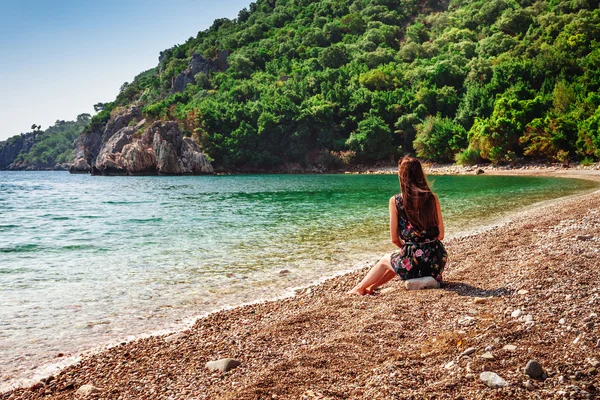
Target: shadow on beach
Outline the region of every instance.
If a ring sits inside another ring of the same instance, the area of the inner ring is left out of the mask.
[[[450,291],[455,293],[461,296],[474,297],[501,297],[514,294],[514,289],[503,287],[498,288],[494,289],[484,289],[469,285],[469,284],[458,282],[446,281],[442,287],[443,290]]]

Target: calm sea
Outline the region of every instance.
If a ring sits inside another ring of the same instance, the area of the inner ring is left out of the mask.
[[[0,390],[16,383],[18,379],[36,378],[48,372],[47,364],[72,362],[70,355],[151,332],[185,327],[193,317],[227,306],[283,295],[295,288],[366,264],[392,249],[387,230],[388,198],[400,190],[396,175],[260,175],[180,177],[94,177],[55,172],[0,172]],[[593,188],[594,184],[585,181],[530,177],[472,176],[439,176],[430,180],[441,201],[448,237],[493,222],[504,215],[535,203]]]

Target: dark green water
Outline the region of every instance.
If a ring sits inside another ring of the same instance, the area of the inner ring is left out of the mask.
[[[95,177],[53,173],[0,172],[0,366],[0,387],[12,384],[16,379],[44,374],[45,368],[32,369],[53,360],[57,353],[73,354],[89,348],[160,329],[182,327],[193,317],[229,305],[279,296],[296,287],[360,266],[393,249],[388,237],[388,199],[400,190],[396,175],[260,175],[184,177]],[[447,238],[490,223],[534,203],[592,189],[596,185],[587,181],[529,177],[473,176],[442,176],[431,178],[432,187],[441,200]],[[289,269],[291,274],[280,276],[281,269]]]

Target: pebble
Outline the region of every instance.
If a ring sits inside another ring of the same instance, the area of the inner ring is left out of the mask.
[[[559,324],[564,325],[566,323],[566,319],[565,318],[561,318],[558,322]]]
[[[175,333],[170,335],[164,338],[165,342],[169,343],[174,342],[187,336],[186,335],[186,334],[182,332],[177,332]]]
[[[470,316],[465,316],[458,319],[458,324],[464,326],[466,326],[471,325],[475,323],[475,318]]]
[[[409,279],[405,281],[405,289],[409,290],[437,289],[441,287],[438,281],[432,277],[423,277],[421,278]]]
[[[531,391],[535,390],[535,386],[528,380],[524,382],[523,385],[525,388]]]
[[[445,364],[444,368],[447,369],[451,369],[455,366],[455,362],[453,361],[451,361],[446,364]]]
[[[518,348],[516,347],[518,346],[512,345],[508,344],[510,345],[506,345],[502,348],[505,350],[510,351],[514,351]]]
[[[541,364],[536,360],[530,360],[527,364],[525,368],[525,374],[526,374],[533,379],[541,379],[543,374],[543,370]]]
[[[487,371],[480,373],[480,380],[488,386],[488,387],[493,388],[499,388],[503,387],[508,386],[508,382],[498,375],[496,373],[488,371]]]
[[[487,298],[481,297],[475,297],[473,301],[476,304],[483,304],[487,302]]]
[[[595,236],[587,234],[589,235],[578,235],[576,236],[576,240],[585,241],[593,239],[593,237]]]
[[[525,322],[528,323],[534,322],[533,316],[530,314],[529,314],[525,316],[524,319]]]
[[[213,370],[217,370],[222,372],[226,372],[235,368],[242,364],[240,361],[231,358],[219,359],[221,360],[210,361],[206,363],[206,368]]]
[[[396,287],[387,287],[389,288],[385,288],[380,291],[380,294],[386,294],[395,292],[399,289]]]
[[[467,363],[465,368],[468,373],[473,373],[474,371],[472,365],[472,364],[473,363],[469,362]]]
[[[518,291],[517,294],[521,295],[525,295],[529,293],[529,291],[524,289],[522,289]]]
[[[488,360],[494,360],[495,358],[491,352],[487,352],[483,354],[482,353],[481,358]]]
[[[470,347],[466,349],[461,353],[461,356],[468,356],[476,352],[477,350],[478,349],[474,347]]]
[[[467,373],[465,376],[465,378],[469,380],[473,380],[474,379],[474,375],[470,373]]]
[[[77,390],[76,395],[86,397],[92,394],[97,393],[101,391],[100,389],[92,385],[88,384],[84,385],[83,385]]]
[[[587,317],[585,317],[583,321],[586,322],[592,321],[592,320],[597,318],[597,314],[596,313],[592,313]]]
[[[279,275],[286,275],[291,273],[291,271],[287,269],[284,269],[279,271]]]
[[[593,358],[589,358],[585,361],[587,361],[589,365],[590,365],[594,368],[600,366],[600,361],[598,361],[598,359]]]
[[[511,317],[515,318],[519,318],[522,314],[522,311],[519,309],[514,310],[511,314]]]

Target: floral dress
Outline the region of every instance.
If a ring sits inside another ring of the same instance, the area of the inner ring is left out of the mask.
[[[441,241],[436,238],[439,234],[439,229],[437,226],[426,230],[420,230],[411,224],[403,208],[401,193],[395,196],[395,202],[398,215],[398,234],[401,240],[405,242],[402,248],[391,254],[391,265],[402,280],[412,279],[422,277],[431,276],[440,282],[442,281],[442,273],[447,261],[447,253]]]

